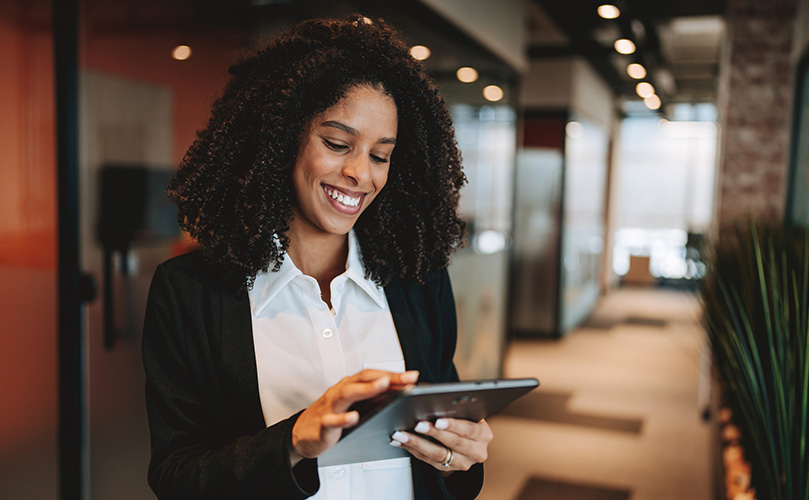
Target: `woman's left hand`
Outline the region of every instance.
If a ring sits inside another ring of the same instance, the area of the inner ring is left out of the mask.
[[[411,432],[397,431],[392,436],[391,445],[405,449],[417,458],[432,465],[440,471],[445,472],[467,470],[473,465],[485,461],[488,455],[487,448],[493,437],[491,429],[485,420],[474,422],[460,419],[440,418],[434,424],[424,421],[418,423],[415,428],[415,433]],[[442,444],[438,444],[422,437],[419,434],[431,437]]]

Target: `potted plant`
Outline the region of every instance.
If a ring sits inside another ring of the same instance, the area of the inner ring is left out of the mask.
[[[752,484],[760,500],[809,500],[809,462],[807,458],[809,371],[809,234],[805,229],[752,223],[730,235],[724,235],[708,260],[709,267],[701,289],[704,318],[715,364],[741,434],[745,454],[751,464]]]

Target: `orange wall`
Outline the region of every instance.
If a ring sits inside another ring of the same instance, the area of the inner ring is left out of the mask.
[[[52,41],[49,26],[32,20],[31,8],[25,10],[3,1],[0,10],[0,99],[0,246],[0,319],[0,400],[4,409],[0,414],[0,459],[45,442],[55,443],[57,415],[56,281],[55,277],[56,239],[54,94]]]
[[[0,14],[0,66],[5,74],[0,81],[0,186],[0,265],[19,265],[27,267],[54,269],[55,265],[55,226],[56,222],[55,175],[54,88],[53,84],[52,39],[48,28],[22,28],[22,12],[5,3]]]

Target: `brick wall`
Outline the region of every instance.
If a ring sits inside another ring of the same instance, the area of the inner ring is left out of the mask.
[[[728,42],[723,57],[719,89],[719,111],[722,130],[722,143],[720,147],[720,172],[718,180],[717,221],[720,232],[753,217],[783,218],[786,200],[794,83],[794,71],[792,54],[795,0],[728,0],[727,37]]]

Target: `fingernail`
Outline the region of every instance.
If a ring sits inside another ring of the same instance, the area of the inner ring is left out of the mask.
[[[353,411],[348,413],[346,417],[347,423],[352,424],[356,424],[359,420],[359,414],[357,411]]]
[[[408,442],[409,438],[408,438],[407,434],[404,433],[400,431],[397,431],[392,434],[392,439],[399,442],[400,444]]]
[[[447,419],[437,419],[433,426],[439,429],[446,429],[449,427],[449,423]]]
[[[402,443],[396,440],[391,440],[389,444],[392,446],[397,447],[401,447],[402,445]]]
[[[420,421],[415,427],[415,431],[420,433],[424,433],[428,432],[430,428],[430,424],[428,422]]]
[[[418,380],[419,372],[416,370],[410,370],[403,373],[402,380],[405,382],[414,383]]]
[[[389,386],[390,381],[389,377],[385,376],[376,380],[373,384],[376,389],[381,389],[385,388]]]

